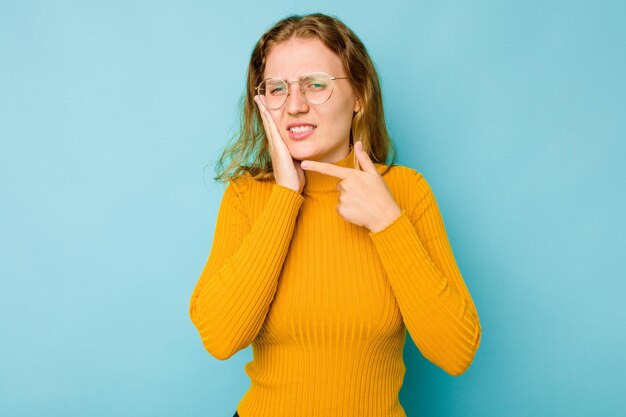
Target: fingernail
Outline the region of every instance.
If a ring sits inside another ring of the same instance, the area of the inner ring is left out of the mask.
[[[302,168],[306,168],[308,167],[308,163],[306,161],[302,161],[300,165],[301,165]]]

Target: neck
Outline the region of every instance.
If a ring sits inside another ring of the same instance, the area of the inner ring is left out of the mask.
[[[337,184],[341,179],[340,178],[324,174],[314,171],[310,171],[304,170],[306,181],[302,193],[310,195],[316,193],[335,192]],[[355,156],[354,152],[353,145],[350,145],[349,152],[347,156],[340,160],[331,164],[348,168],[354,168],[355,166],[354,160]]]

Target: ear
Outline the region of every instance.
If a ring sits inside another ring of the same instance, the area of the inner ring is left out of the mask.
[[[355,103],[353,111],[354,113],[358,113],[361,109],[361,102],[359,96],[355,97]]]

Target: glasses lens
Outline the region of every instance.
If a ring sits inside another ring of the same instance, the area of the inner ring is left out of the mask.
[[[307,100],[312,104],[321,104],[325,102],[330,98],[333,89],[331,77],[324,73],[312,73],[303,78],[300,85],[303,92]]]
[[[275,109],[281,107],[285,101],[288,93],[288,86],[283,80],[277,79],[266,79],[259,85],[258,92],[264,105],[271,109]]]

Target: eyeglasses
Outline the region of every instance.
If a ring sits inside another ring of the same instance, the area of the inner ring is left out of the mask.
[[[316,72],[304,76],[297,80],[289,81],[276,78],[269,78],[264,80],[255,88],[263,103],[268,109],[277,109],[281,107],[285,104],[287,97],[290,93],[290,84],[297,82],[299,83],[300,91],[308,103],[316,105],[322,104],[329,100],[333,91],[333,81],[339,79],[348,79],[348,77],[334,77],[322,72]]]

